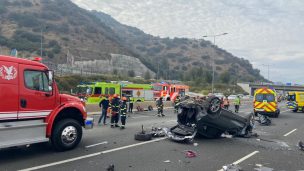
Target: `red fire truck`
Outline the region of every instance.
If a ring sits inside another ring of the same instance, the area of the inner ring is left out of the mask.
[[[0,141],[0,148],[25,145],[43,142],[50,141],[55,149],[59,151],[63,151],[72,149],[78,145],[82,137],[82,127],[93,128],[93,118],[88,118],[84,104],[79,98],[64,94],[60,94],[53,77],[53,71],[49,70],[45,65],[37,61],[33,61],[19,58],[0,55]]]
[[[167,101],[174,101],[175,99],[178,95],[182,97],[183,95],[184,97],[186,93],[189,92],[189,86],[181,84],[168,83],[164,82],[159,82],[161,83],[155,83],[153,84],[154,94],[154,98],[156,99],[160,97],[162,97]]]

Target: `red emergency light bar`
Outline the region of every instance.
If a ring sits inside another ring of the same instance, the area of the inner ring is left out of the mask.
[[[33,57],[33,61],[40,62],[41,63],[42,62],[42,58],[40,57]]]

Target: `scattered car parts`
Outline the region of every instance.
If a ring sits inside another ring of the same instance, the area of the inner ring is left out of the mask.
[[[136,133],[134,138],[136,139],[134,140],[143,141],[147,141],[152,139],[152,134],[150,133],[146,133],[146,130],[145,132],[142,124],[142,128],[141,132]]]

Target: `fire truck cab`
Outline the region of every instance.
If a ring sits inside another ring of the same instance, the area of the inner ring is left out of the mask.
[[[49,70],[45,65],[37,61],[33,61],[19,58],[0,55],[0,141],[0,149],[9,147],[26,145],[36,143],[50,141],[55,149],[59,151],[69,150],[75,148],[81,140],[82,136],[82,127],[93,128],[93,118],[88,118],[84,104],[79,98],[64,94],[60,94],[53,77],[53,71]]]

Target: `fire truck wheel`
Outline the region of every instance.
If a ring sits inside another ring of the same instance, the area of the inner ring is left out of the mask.
[[[79,143],[82,137],[82,128],[81,126],[76,120],[72,119],[65,119],[60,121],[54,125],[53,134],[52,132],[51,140],[53,147],[58,151],[63,151],[70,150],[76,147]]]

